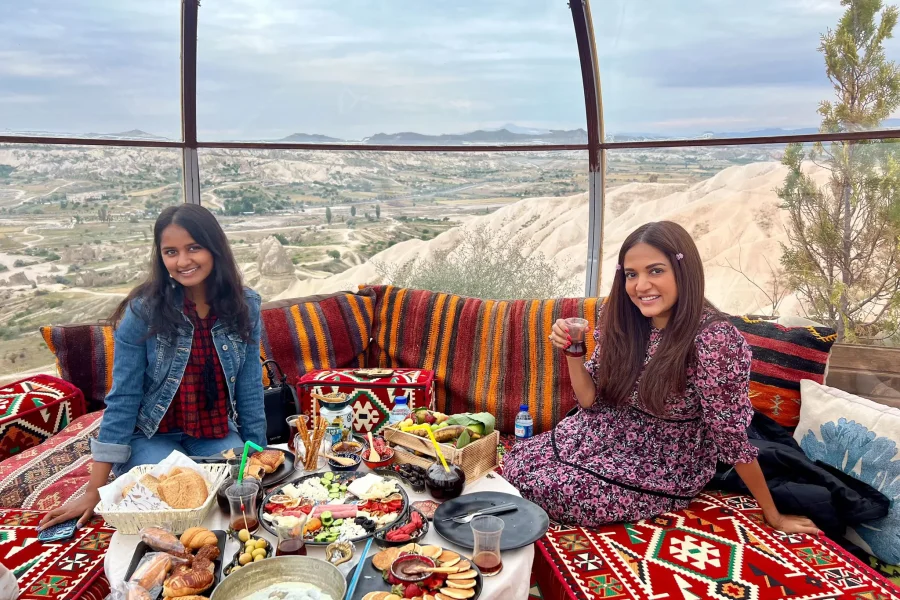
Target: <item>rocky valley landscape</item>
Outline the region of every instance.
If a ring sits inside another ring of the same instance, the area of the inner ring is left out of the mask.
[[[269,299],[353,289],[359,284],[402,279],[415,262],[451,255],[474,239],[499,255],[513,247],[556,272],[545,294],[583,295],[588,219],[586,151],[483,152],[449,153],[352,151],[200,150],[202,203],[218,215],[248,283]],[[52,357],[37,332],[41,325],[99,321],[107,316],[126,292],[145,276],[154,220],[163,207],[182,201],[180,151],[164,149],[0,145],[0,378],[52,367]],[[776,193],[785,176],[779,147],[758,146],[615,152],[608,155],[602,290],[609,288],[617,249],[626,234],[643,222],[667,218],[681,223],[694,235],[705,261],[710,299],[729,312],[774,312],[767,289],[778,285],[779,243],[786,241],[785,216]],[[797,300],[788,293],[776,308],[782,314],[800,314]]]

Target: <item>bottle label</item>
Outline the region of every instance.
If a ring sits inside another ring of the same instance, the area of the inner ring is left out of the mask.
[[[517,438],[524,439],[531,438],[533,434],[533,425],[517,424],[515,426],[515,435]]]

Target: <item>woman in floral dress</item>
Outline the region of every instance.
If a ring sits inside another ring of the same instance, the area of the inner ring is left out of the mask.
[[[732,464],[760,505],[769,524],[782,531],[818,533],[814,523],[806,518],[781,514],[775,506],[745,431],[753,413],[748,394],[751,353],[741,334],[704,297],[704,271],[699,253],[689,234],[678,224],[663,221],[644,225],[628,236],[619,252],[617,270],[607,302],[600,309],[595,333],[596,349],[587,361],[567,354],[567,362],[580,411],[560,422],[554,430],[517,444],[504,458],[504,476],[527,498],[542,506],[555,521],[593,527],[617,521],[631,521],[685,508],[713,476],[717,461]],[[549,339],[560,350],[571,344],[565,320],[558,320]]]

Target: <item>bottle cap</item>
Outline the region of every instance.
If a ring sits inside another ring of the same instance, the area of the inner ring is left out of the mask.
[[[395,404],[406,404],[408,400],[405,396],[399,396],[395,398]]]
[[[528,406],[527,404],[524,404],[520,405],[520,411],[528,411]]]

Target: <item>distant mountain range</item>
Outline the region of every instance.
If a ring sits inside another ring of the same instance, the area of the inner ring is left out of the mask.
[[[360,140],[347,140],[319,134],[295,133],[277,140],[229,140],[309,144],[409,145],[518,145],[587,144],[587,131],[582,128],[570,130],[552,130],[517,126],[510,123],[498,129],[481,129],[467,133],[431,135],[413,132],[379,133]],[[763,137],[786,135],[804,135],[818,132],[817,128],[784,129],[780,128],[766,128],[748,131],[716,132],[710,131],[692,135],[674,135],[670,134],[621,132],[607,135],[607,141],[614,142],[658,140]],[[170,139],[137,129],[128,131],[112,133],[67,134],[56,132],[33,131],[21,132],[0,129],[0,134],[29,136],[52,137],[100,138],[107,139],[165,140]],[[900,119],[886,119],[881,126],[887,129],[900,128]]]

